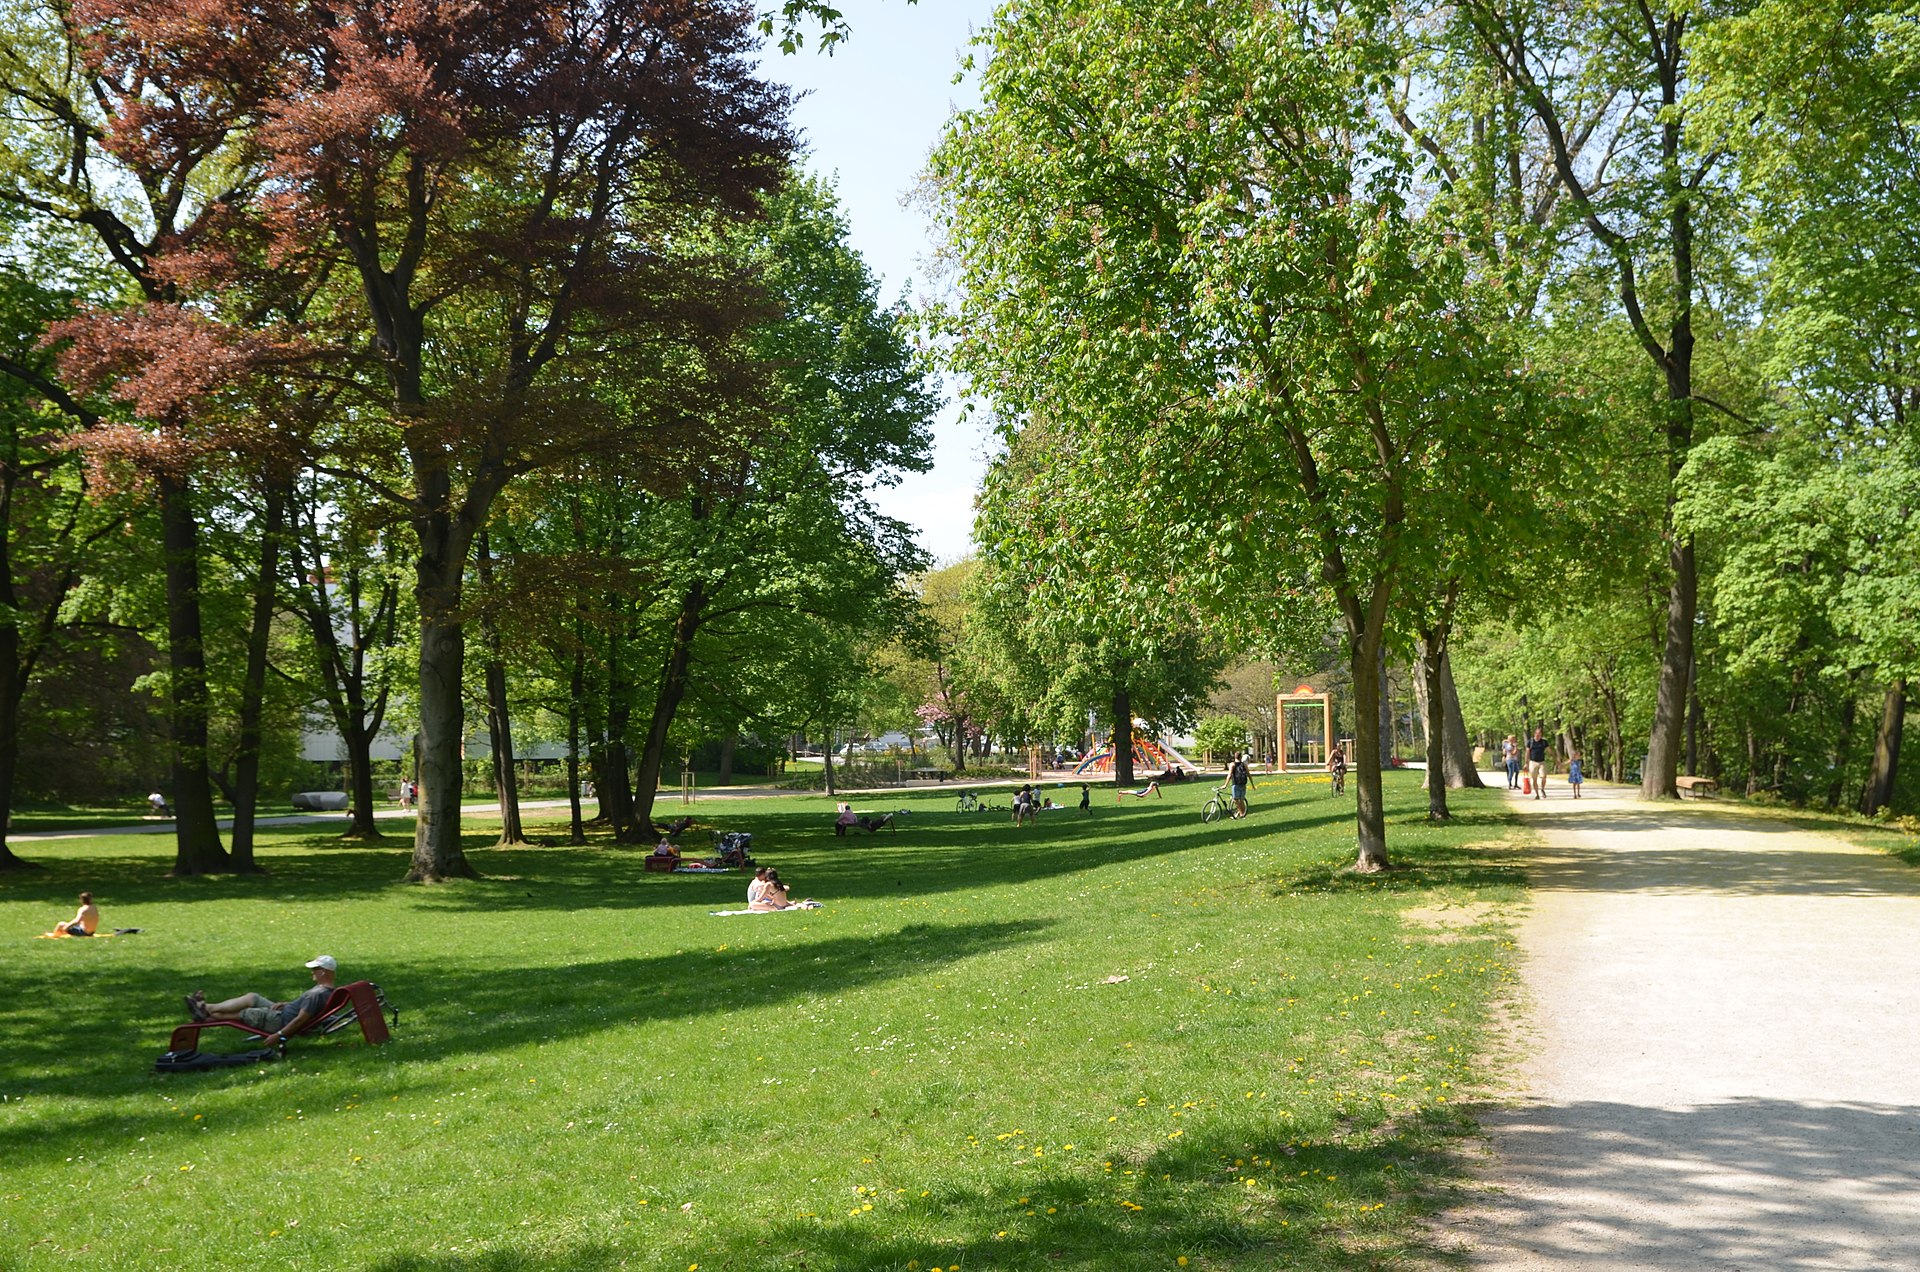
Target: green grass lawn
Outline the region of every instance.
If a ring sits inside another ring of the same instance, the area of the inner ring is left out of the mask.
[[[1351,806],[1314,781],[1262,780],[1249,821],[1200,824],[1201,783],[1122,805],[1098,791],[1093,818],[1058,811],[1017,832],[1002,815],[954,813],[954,791],[863,797],[858,807],[911,808],[898,833],[834,838],[824,797],[698,803],[701,821],[755,832],[755,852],[826,909],[721,919],[743,901],[746,878],[644,874],[640,853],[596,846],[493,850],[481,824],[470,842],[484,881],[429,888],[400,885],[406,842],[368,849],[302,828],[262,832],[263,877],[166,880],[171,841],[116,836],[20,845],[45,870],[0,876],[0,1038],[0,1267],[215,1266],[410,1269],[1149,1269],[1396,1268],[1425,1260],[1421,1223],[1456,1175],[1449,1153],[1480,1077],[1487,1011],[1510,977],[1507,935],[1482,905],[1519,894],[1499,792],[1456,795],[1457,823],[1429,828],[1416,775],[1389,775],[1390,848],[1407,869],[1371,879],[1339,873],[1351,856]],[[290,995],[309,980],[299,964],[323,951],[341,959],[342,980],[373,978],[403,1012],[393,1043],[368,1049],[354,1032],[296,1043],[286,1063],[192,1074],[152,1074],[186,989]],[[112,941],[35,941],[84,886],[98,894],[106,925],[146,929]]]

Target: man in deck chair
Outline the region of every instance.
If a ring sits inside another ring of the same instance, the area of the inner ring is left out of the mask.
[[[304,965],[313,972],[314,985],[291,1001],[276,1002],[256,993],[248,993],[216,1003],[208,1003],[200,990],[185,997],[189,1015],[194,1021],[237,1020],[255,1029],[276,1031],[266,1041],[279,1044],[303,1028],[322,1012],[334,989],[338,962],[330,955],[320,955]]]

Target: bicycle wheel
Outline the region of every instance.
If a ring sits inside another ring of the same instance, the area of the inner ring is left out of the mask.
[[[1210,823],[1222,815],[1224,809],[1218,796],[1209,798],[1203,806],[1202,813],[1203,823]]]

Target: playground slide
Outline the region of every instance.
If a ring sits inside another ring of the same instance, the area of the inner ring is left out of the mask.
[[[1164,771],[1176,764],[1191,772],[1196,767],[1162,739],[1150,739],[1136,733],[1133,748],[1136,768],[1157,772]],[[1113,770],[1113,751],[1110,743],[1094,750],[1072,770],[1077,777],[1093,773],[1107,773]]]

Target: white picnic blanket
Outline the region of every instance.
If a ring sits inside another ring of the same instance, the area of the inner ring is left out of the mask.
[[[803,910],[816,910],[822,908],[819,903],[797,903],[784,909],[741,909],[716,911],[710,912],[710,916],[721,917],[754,914],[770,914],[785,913]]]

